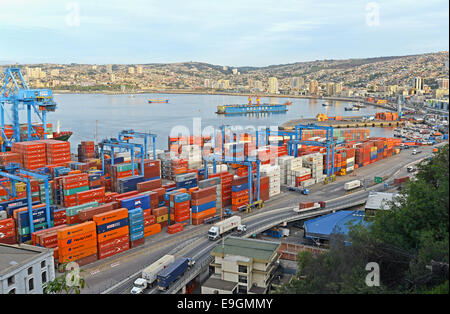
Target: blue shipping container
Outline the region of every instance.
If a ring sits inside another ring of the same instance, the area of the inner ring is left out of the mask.
[[[116,221],[100,225],[97,225],[97,234],[105,233],[106,232],[120,228],[124,226],[128,225],[128,218],[124,218]]]

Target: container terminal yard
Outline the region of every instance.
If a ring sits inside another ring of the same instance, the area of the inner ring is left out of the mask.
[[[340,128],[340,117],[319,116],[315,119],[296,121],[276,131],[268,130],[235,133],[227,126],[218,126],[214,136],[168,137],[168,146],[162,150],[155,147],[156,134],[142,130],[117,130],[118,138],[107,138],[97,142],[81,141],[76,157],[71,154],[69,142],[53,139],[46,116],[57,109],[50,89],[29,89],[18,68],[7,68],[2,78],[3,85],[0,95],[1,112],[0,195],[0,243],[14,246],[47,248],[53,251],[54,264],[47,267],[64,271],[66,263],[75,262],[85,271],[87,287],[81,293],[192,293],[198,283],[206,278],[213,259],[211,252],[222,241],[234,241],[238,238],[253,238],[274,227],[297,221],[302,221],[364,204],[370,192],[395,190],[400,183],[409,179],[407,169],[437,151],[439,146],[448,143],[448,130],[444,133],[429,125],[425,127],[416,120],[402,117],[401,112],[381,112],[365,119],[371,123],[393,123],[399,127],[394,138],[371,137],[368,129],[352,125]],[[19,110],[26,110],[27,122],[20,123]],[[148,268],[157,270],[148,272],[149,279],[138,280]],[[32,124],[32,117],[41,121]],[[11,116],[9,124],[4,119]]]

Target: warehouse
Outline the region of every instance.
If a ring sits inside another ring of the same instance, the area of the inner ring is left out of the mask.
[[[360,224],[364,226],[369,226],[368,222],[364,220],[364,211],[359,211],[357,210],[353,211],[344,210],[329,214],[309,220],[304,223],[305,237],[314,241],[316,245],[323,246],[328,246],[332,235],[343,234],[347,238],[349,232],[350,226]]]

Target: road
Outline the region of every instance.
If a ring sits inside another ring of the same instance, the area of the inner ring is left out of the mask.
[[[80,267],[84,272],[86,282],[88,286],[83,293],[129,293],[132,283],[140,274],[141,270],[166,254],[172,253],[176,256],[189,256],[194,257],[199,252],[206,251],[197,257],[203,258],[209,254],[208,248],[215,246],[205,237],[210,225],[186,226],[184,230],[176,235],[172,235],[162,232],[146,239],[146,243],[140,247],[134,248],[115,256]],[[335,200],[327,202],[327,208],[345,205],[354,200],[363,200],[367,197],[368,191],[347,195],[343,189],[343,183],[357,179],[363,180],[367,183],[373,181],[374,176],[386,177],[393,176],[399,176],[407,172],[402,169],[411,163],[430,155],[432,147],[422,147],[422,153],[413,156],[410,150],[404,150],[399,154],[356,170],[354,174],[336,178],[336,182],[326,185],[319,184],[310,188],[310,195],[301,195],[297,192],[286,191],[272,198],[266,202],[264,208],[253,213],[247,214],[240,213],[243,218],[243,223],[247,225],[248,229],[255,229],[263,223],[283,218],[277,209],[297,207],[300,201],[306,201]],[[293,214],[286,212],[286,217]],[[378,185],[379,189],[383,185]]]

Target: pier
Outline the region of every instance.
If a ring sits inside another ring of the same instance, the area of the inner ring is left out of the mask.
[[[356,128],[379,127],[395,127],[403,125],[405,121],[390,121],[378,120],[372,121],[366,120],[362,120],[362,117],[351,117],[351,119],[339,120],[316,121],[318,119],[296,119],[290,120],[282,124],[280,127],[281,130],[293,130],[297,124],[316,124],[320,126],[326,126],[336,128]]]

